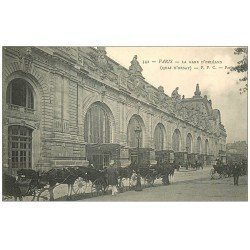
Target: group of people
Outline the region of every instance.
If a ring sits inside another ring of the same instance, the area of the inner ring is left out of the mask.
[[[246,171],[247,167],[247,162],[243,161],[239,162],[233,162],[235,163],[231,162],[227,165],[230,167],[231,167],[231,171],[230,171],[233,176],[234,180],[234,185],[239,185],[239,176],[244,175],[242,174],[247,174],[245,173],[247,170]],[[219,159],[217,159],[216,162],[216,166],[223,166],[223,162]]]

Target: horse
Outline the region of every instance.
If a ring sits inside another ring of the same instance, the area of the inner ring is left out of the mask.
[[[130,166],[126,167],[119,167],[117,168],[118,176],[118,185],[121,190],[123,187],[123,180],[126,179],[124,180],[129,180],[129,184],[133,173],[133,169]]]
[[[176,168],[174,163],[163,162],[163,163],[155,165],[156,169],[156,170],[158,173],[158,177],[162,177],[162,183],[165,185],[169,185],[171,181],[173,184],[173,179],[174,173]]]
[[[73,185],[75,181],[81,174],[80,172],[79,174],[79,170],[72,167],[67,167],[69,168],[64,167],[66,168],[59,168],[61,169],[55,168],[49,170],[49,171],[41,173],[41,180],[43,183],[47,183],[49,185],[48,192],[49,190],[50,201],[54,201],[54,193],[53,191],[55,187],[59,184],[68,184],[67,200],[71,200],[72,193],[73,189]]]

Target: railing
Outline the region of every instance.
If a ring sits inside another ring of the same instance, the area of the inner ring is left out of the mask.
[[[11,110],[22,112],[28,113],[30,114],[34,114],[35,112],[35,110],[30,108],[25,107],[12,104],[8,104],[8,108]]]

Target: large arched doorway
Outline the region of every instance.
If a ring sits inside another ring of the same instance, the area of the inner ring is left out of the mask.
[[[179,129],[175,129],[175,130],[172,137],[172,147],[174,151],[175,152],[179,152],[180,150],[181,139],[181,135]]]
[[[158,123],[155,129],[154,134],[154,143],[155,149],[156,151],[160,151],[164,149],[164,143],[165,129],[163,125],[164,124]]]
[[[85,116],[84,125],[84,138],[87,143],[111,143],[112,139],[112,131],[111,124],[110,115],[107,110],[107,108],[102,105],[98,103],[95,103],[91,105],[91,106],[88,110]]]
[[[97,168],[102,168],[108,166],[111,160],[119,158],[120,153],[118,144],[112,144],[112,134],[113,126],[112,128],[113,120],[113,116],[111,111],[105,104],[98,102],[92,104],[86,113],[84,121],[84,138],[87,143],[86,148],[86,154],[87,160]]]
[[[199,136],[197,137],[196,150],[198,154],[201,154],[201,137]]]
[[[9,164],[10,168],[32,168],[32,132],[33,130],[27,127],[18,125],[11,125],[13,126],[9,126],[8,130],[9,152]]]
[[[133,115],[129,121],[128,127],[127,130],[127,142],[129,147],[132,148],[136,148],[138,145],[138,135],[135,131],[136,129],[141,130],[141,133],[139,135],[139,147],[142,147],[143,145],[143,139],[144,141],[143,134],[144,124],[142,118],[138,115]]]
[[[187,135],[186,141],[186,145],[187,153],[190,154],[192,153],[192,139],[193,141],[192,136],[189,132]]]

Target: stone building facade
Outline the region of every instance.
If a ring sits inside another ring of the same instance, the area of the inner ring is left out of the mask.
[[[185,98],[180,96],[176,87],[171,96],[165,95],[163,87],[156,88],[146,82],[142,74],[143,70],[135,55],[128,70],[106,56],[105,47],[3,47],[3,81],[2,89],[3,97],[2,101],[3,115],[3,163],[4,169],[12,171],[19,168],[49,169],[53,167],[86,165],[90,160],[99,165],[106,165],[112,160],[116,160],[118,164],[125,166],[131,162],[136,155],[139,141],[139,150],[142,158],[147,158],[151,163],[155,162],[158,152],[170,153],[170,160],[186,155],[183,159],[187,161],[189,155],[194,154],[196,159],[211,160],[224,155],[226,144],[226,132],[221,122],[220,111],[212,108],[212,102],[202,95],[197,83],[193,98]],[[136,134],[136,128],[140,133]]]

